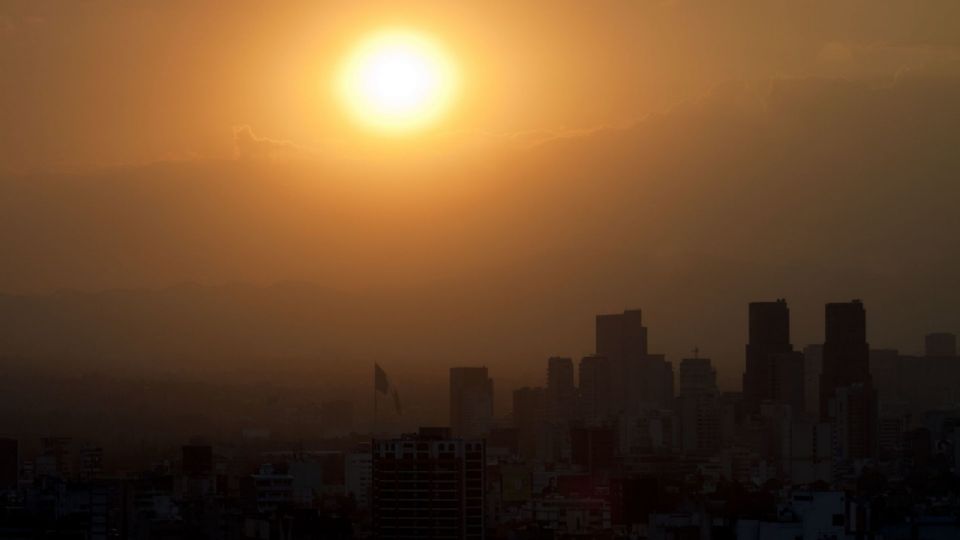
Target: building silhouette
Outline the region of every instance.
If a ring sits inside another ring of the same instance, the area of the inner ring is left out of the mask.
[[[805,362],[804,353],[797,351],[777,353],[772,356],[773,375],[772,380],[772,396],[775,403],[790,406],[794,416],[798,416],[804,413],[806,409],[805,380]]]
[[[574,367],[572,359],[561,357],[550,357],[548,361],[546,394],[548,419],[553,422],[565,422],[571,419],[575,408],[576,392],[576,387],[574,383]]]
[[[453,434],[458,437],[471,438],[482,437],[488,433],[491,427],[493,419],[493,382],[488,375],[487,367],[456,367],[450,369],[450,398],[449,402],[450,412],[450,426]]]
[[[579,377],[578,396],[576,416],[580,419],[592,423],[597,423],[612,410],[612,402],[609,390],[611,386],[610,378],[611,378],[610,362],[606,357],[591,355],[582,358],[579,364]]]
[[[790,315],[788,306],[784,298],[773,302],[753,302],[749,304],[748,313],[749,340],[746,349],[746,363],[743,379],[743,396],[745,412],[755,414],[759,412],[761,404],[766,401],[779,401],[776,392],[776,359],[778,355],[793,352],[793,347],[790,341]]]
[[[484,440],[453,438],[448,428],[421,428],[417,434],[410,434],[394,439],[373,440],[372,457],[372,536],[381,539],[481,539],[485,537],[484,520],[485,461],[486,461]]]
[[[588,472],[596,472],[610,469],[614,463],[617,447],[616,432],[610,427],[573,427],[571,431],[571,462]]]
[[[809,414],[820,418],[820,401],[819,389],[820,385],[820,377],[822,372],[823,352],[822,344],[812,344],[803,348],[804,368],[804,393],[805,411]]]
[[[606,390],[609,396],[611,412],[620,412],[627,408],[631,395],[636,395],[639,389],[632,384],[637,373],[637,368],[647,354],[647,329],[642,323],[642,312],[638,310],[627,310],[620,314],[602,314],[596,316],[595,327],[595,355],[608,359],[609,365],[609,386]]]
[[[545,417],[545,393],[543,388],[535,387],[524,387],[513,391],[513,406],[512,410],[513,424],[517,431],[518,449],[521,456],[525,459],[530,460],[542,458],[544,454],[543,432]]]
[[[835,444],[839,457],[853,460],[869,458],[875,455],[876,450],[877,414],[878,404],[870,373],[870,356],[869,345],[866,340],[866,313],[862,303],[858,299],[850,302],[826,304],[825,313],[825,341],[823,347],[823,362],[820,383],[820,419],[833,422],[835,431]]]
[[[719,395],[716,380],[716,372],[708,358],[683,358],[678,369],[678,385],[677,410],[680,432],[680,445],[684,452],[708,455],[716,453],[721,447],[721,412],[718,401]]]
[[[604,388],[607,414],[625,414],[637,416],[648,410],[673,407],[673,367],[662,354],[649,354],[647,343],[647,329],[642,323],[642,314],[640,310],[627,310],[620,314],[605,314],[596,316],[596,356],[605,358],[608,364]]]

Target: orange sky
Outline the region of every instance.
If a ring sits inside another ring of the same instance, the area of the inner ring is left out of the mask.
[[[380,27],[398,24],[420,29],[445,43],[462,67],[465,79],[462,105],[438,132],[510,134],[534,130],[581,129],[630,122],[700,95],[721,82],[798,76],[889,77],[903,69],[957,59],[959,6],[954,2],[776,2],[740,0],[722,3],[673,1],[383,2],[323,1],[231,2],[229,8],[215,2],[30,2],[5,2],[0,9],[0,62],[4,67],[0,167],[16,170],[72,169],[197,157],[223,157],[232,154],[231,129],[248,124],[260,135],[324,152],[339,152],[358,145],[369,148],[326,90],[336,65],[359,39]]]
[[[0,292],[36,294],[59,290],[158,289],[189,281],[203,284],[311,282],[375,311],[381,297],[407,309],[360,349],[368,356],[389,353],[405,359],[440,332],[447,352],[467,361],[528,362],[521,372],[539,374],[546,355],[589,353],[592,313],[640,306],[649,315],[652,344],[676,360],[696,345],[717,359],[728,386],[739,376],[747,301],[785,297],[797,303],[798,345],[820,339],[822,302],[864,297],[877,345],[909,347],[927,330],[960,330],[957,253],[960,102],[960,3],[952,1],[661,1],[311,2],[5,2],[0,5],[0,165]],[[462,102],[443,122],[414,137],[384,140],[357,129],[328,90],[337,64],[359,39],[380,27],[399,24],[420,29],[444,43],[463,71]],[[264,344],[286,339],[292,356],[320,347],[305,328],[302,335],[264,338]],[[25,352],[45,342],[42,333],[34,341],[15,341]],[[460,322],[434,328],[431,319]]]

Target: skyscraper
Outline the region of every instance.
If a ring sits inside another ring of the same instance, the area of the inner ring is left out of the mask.
[[[642,312],[638,310],[627,310],[620,314],[602,314],[596,316],[595,339],[595,352],[597,356],[605,357],[609,362],[610,376],[609,400],[614,413],[624,411],[627,407],[628,398],[631,393],[631,378],[636,375],[636,368],[647,354],[647,329],[642,323]],[[638,390],[632,389],[634,393]]]
[[[522,457],[528,460],[542,458],[544,454],[543,434],[545,415],[545,401],[543,388],[524,387],[513,391],[513,422],[517,432],[519,452]]]
[[[483,440],[452,438],[448,428],[421,428],[418,434],[409,434],[397,439],[373,440],[372,512],[374,537],[381,539],[484,539],[485,444]]]
[[[869,369],[869,346],[866,340],[866,316],[864,307],[859,300],[843,303],[830,303],[825,306],[825,341],[823,347],[823,362],[820,383],[820,414],[822,420],[834,422],[836,444],[844,458],[859,459],[875,456],[876,447],[877,399]]]
[[[567,421],[572,417],[576,393],[576,388],[574,384],[574,370],[572,358],[552,357],[548,359],[547,380],[547,413],[550,421]]]
[[[837,388],[870,381],[869,364],[869,346],[866,340],[866,324],[865,311],[862,304],[858,299],[847,303],[830,303],[825,306],[825,341],[823,347],[823,363],[821,373],[820,396],[820,411],[822,419],[829,416],[829,401],[833,398]]]
[[[773,398],[774,402],[785,405],[789,405],[794,416],[801,416],[806,411],[805,396],[805,361],[803,353],[798,351],[775,354],[772,358],[773,374]]]
[[[577,411],[576,416],[591,423],[595,423],[601,418],[610,412],[611,408],[610,382],[610,361],[604,357],[593,355],[582,358],[579,365],[579,378]]]
[[[678,372],[678,392],[680,396],[699,394],[707,393],[705,394],[716,395],[718,392],[716,378],[716,371],[713,367],[710,358],[686,358],[681,361]]]
[[[493,382],[488,375],[487,367],[457,367],[450,369],[450,423],[453,434],[458,437],[471,438],[480,438],[488,433],[493,419]]]
[[[673,396],[673,368],[663,355],[652,355],[648,353],[647,338],[647,329],[642,323],[641,310],[627,310],[620,314],[597,315],[596,320],[596,355],[607,359],[609,371],[608,413],[624,413],[636,416],[647,410],[672,406]]]
[[[647,329],[642,323],[642,310],[626,310],[621,314],[602,314],[596,316],[596,355],[614,359],[628,358],[637,359],[647,354]]]
[[[664,354],[646,354],[639,362],[630,364],[627,376],[628,389],[626,411],[634,415],[638,415],[653,409],[668,409],[674,406],[674,379],[673,364],[667,361]]]
[[[721,445],[719,394],[716,382],[716,372],[708,358],[688,358],[681,361],[679,368],[677,411],[680,426],[681,446],[685,452],[704,454],[708,455],[718,451]]]
[[[617,448],[616,433],[611,427],[576,427],[571,430],[571,462],[581,467],[586,471],[595,472],[613,467]]]
[[[775,401],[775,355],[792,352],[793,348],[790,339],[790,320],[789,309],[784,298],[773,302],[754,302],[749,304],[749,341],[746,347],[746,365],[743,377],[743,394],[744,406],[747,413],[757,413],[763,401]]]
[[[819,418],[820,397],[819,392],[820,378],[822,370],[822,366],[823,348],[821,344],[807,345],[803,350],[804,362],[804,384],[805,406],[806,412]]]

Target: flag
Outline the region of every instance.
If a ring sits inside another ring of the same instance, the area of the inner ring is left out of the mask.
[[[396,388],[392,387],[386,373],[379,365],[375,363],[375,374],[374,381],[375,393],[378,394],[391,395],[395,411],[397,414],[401,414],[402,409],[398,393]]]
[[[396,413],[398,414],[402,414],[402,409],[398,393],[395,388],[393,391],[393,400],[395,408]]]
[[[375,363],[375,390],[381,393],[388,394],[390,386],[385,372],[379,365]]]

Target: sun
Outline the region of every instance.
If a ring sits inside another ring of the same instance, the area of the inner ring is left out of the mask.
[[[338,80],[338,91],[346,109],[353,118],[364,126],[385,134],[398,135],[418,131],[438,122],[449,109],[456,96],[458,81],[457,71],[449,56],[438,43],[424,34],[405,30],[392,30],[378,33],[364,40],[344,62]]]

